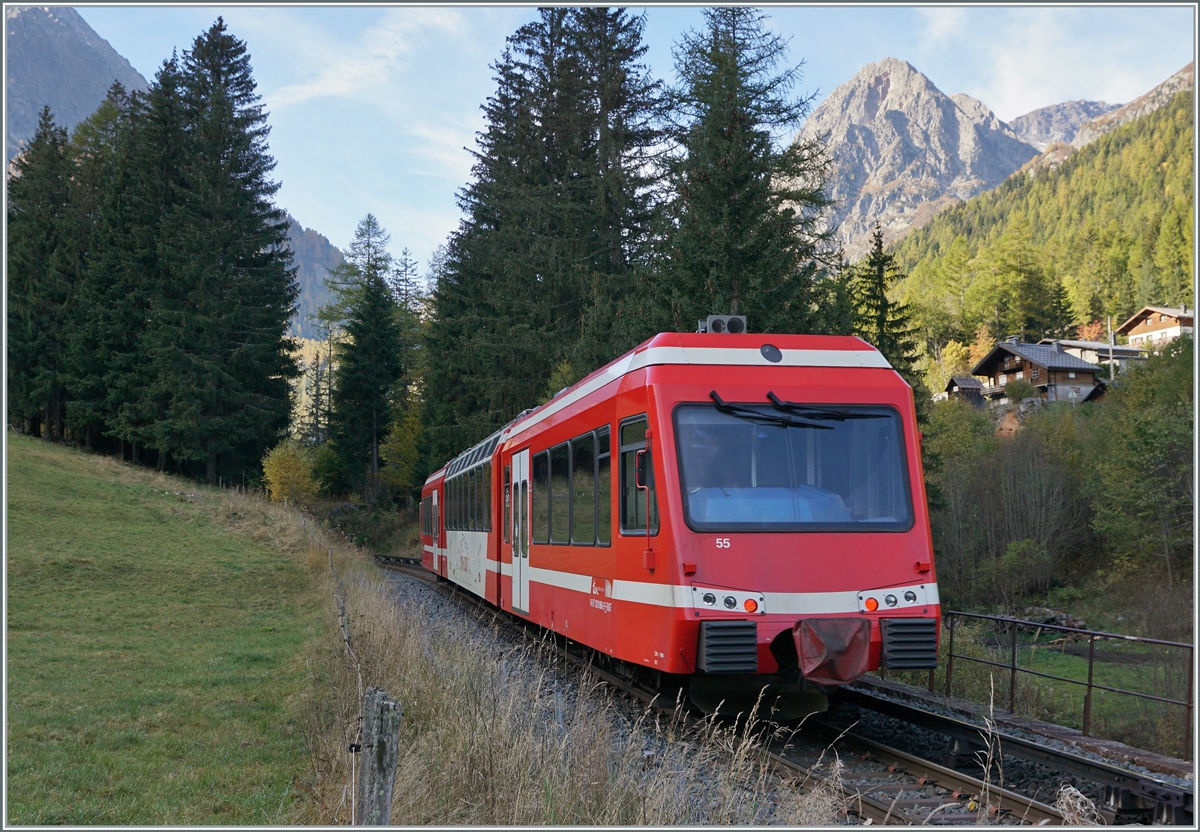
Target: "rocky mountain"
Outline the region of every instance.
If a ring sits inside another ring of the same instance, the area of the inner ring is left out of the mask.
[[[1075,137],[1071,141],[1071,145],[1076,149],[1082,148],[1100,136],[1131,120],[1152,112],[1169,103],[1178,91],[1194,88],[1194,63],[1189,62],[1185,67],[1158,86],[1133,101],[1095,118],[1082,126]]]
[[[1080,125],[1071,139],[1064,137],[1046,146],[1041,154],[1035,157],[1022,168],[1023,172],[1031,174],[1037,171],[1056,168],[1074,153],[1122,124],[1155,111],[1170,102],[1179,91],[1194,88],[1193,64],[1189,63],[1184,68],[1156,87],[1128,104],[1110,107],[1107,111]],[[1039,110],[1020,118],[1026,119],[1043,111]]]
[[[1116,109],[1121,106],[1100,101],[1075,100],[1040,108],[1010,121],[1009,125],[1018,137],[1043,152],[1053,145],[1061,143],[1070,144],[1085,123]]]
[[[925,76],[905,61],[890,58],[864,67],[849,81],[833,90],[808,118],[797,138],[824,138],[832,150],[835,166],[829,191],[836,204],[831,218],[848,258],[855,260],[868,249],[870,232],[878,221],[887,245],[913,227],[920,227],[939,211],[999,184],[1039,152],[1036,147],[1023,139],[981,102],[964,94],[946,95]]]
[[[323,235],[312,229],[306,229],[288,213],[288,235],[293,253],[293,263],[297,268],[297,279],[300,289],[297,315],[293,318],[290,330],[291,335],[306,338],[319,338],[317,326],[309,319],[320,307],[332,301],[333,296],[323,283],[330,270],[343,262],[342,252]]]
[[[93,30],[74,9],[67,7],[22,7],[5,8],[5,51],[7,66],[6,97],[7,101],[6,160],[11,160],[35,131],[42,106],[49,105],[57,124],[69,130],[93,113],[102,101],[114,80],[119,81],[130,91],[149,89],[146,79]]]

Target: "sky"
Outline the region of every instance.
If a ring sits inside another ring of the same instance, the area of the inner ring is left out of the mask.
[[[269,114],[271,152],[276,161],[277,205],[345,251],[362,216],[372,212],[391,235],[393,255],[407,247],[425,272],[431,253],[457,228],[461,217],[454,195],[469,179],[476,133],[485,127],[480,107],[495,88],[490,64],[500,56],[506,37],[538,14],[534,6],[136,6],[75,6],[87,23],[149,80],[174,49],[182,53],[221,15],[231,33],[247,43],[257,87]],[[965,93],[979,99],[1006,121],[1038,108],[1078,98],[1124,104],[1162,82],[1194,59],[1196,22],[1193,5],[1119,6],[889,6],[764,6],[770,30],[788,40],[790,64],[804,63],[796,94],[814,95],[814,106],[865,65],[890,57],[906,60],[947,94]],[[703,29],[702,8],[673,5],[629,9],[645,16],[646,63],[655,77],[674,82],[672,47],[686,31]]]

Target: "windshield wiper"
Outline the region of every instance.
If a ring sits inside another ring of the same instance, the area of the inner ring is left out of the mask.
[[[842,409],[832,408],[816,405],[796,403],[783,401],[772,391],[768,391],[767,396],[777,409],[811,419],[842,421],[846,419],[856,419],[887,418],[887,414],[854,412]]]
[[[721,398],[714,389],[709,393],[719,410],[734,416],[749,420],[782,426],[790,426],[820,429],[832,429],[831,426],[799,420],[790,416],[770,414],[751,408],[728,403]]]

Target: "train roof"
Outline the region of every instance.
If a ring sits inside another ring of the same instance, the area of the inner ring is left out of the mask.
[[[489,459],[499,444],[515,434],[549,417],[604,386],[638,369],[659,365],[772,366],[891,369],[891,365],[882,354],[867,342],[855,336],[834,336],[746,333],[660,333],[558,393],[548,402],[522,413],[482,441],[464,451],[425,481],[432,482],[441,472],[448,479]]]

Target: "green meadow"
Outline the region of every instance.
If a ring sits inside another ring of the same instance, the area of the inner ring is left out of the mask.
[[[7,469],[7,824],[277,824],[301,821],[309,762],[304,737],[313,689],[304,650],[321,632],[321,604],[298,556],[283,551],[268,528],[252,528],[236,502],[220,491],[9,433]]]

